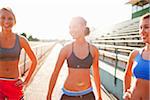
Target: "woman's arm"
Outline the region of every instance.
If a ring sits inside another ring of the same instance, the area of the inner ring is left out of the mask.
[[[56,63],[55,68],[53,72],[50,80],[48,92],[47,96],[47,100],[51,100],[53,98],[51,98],[53,90],[57,80],[59,73],[64,62],[66,58],[67,52],[65,48],[63,48],[60,52]]]
[[[122,97],[126,100],[129,100],[124,98],[130,98],[131,94],[130,90],[132,75],[132,68],[135,56],[137,55],[138,51],[134,50],[136,51],[131,52],[129,56],[129,60],[128,60],[125,72],[124,81],[123,86],[124,84],[124,97]]]
[[[93,75],[96,86],[97,91],[98,95],[98,100],[102,100],[101,93],[101,84],[99,70],[99,52],[97,48],[93,46],[93,51],[94,57],[93,58],[93,62],[92,67],[93,65],[92,69],[93,67],[92,71],[93,69]]]
[[[127,63],[125,72],[124,81],[124,92],[125,92],[129,89],[130,89],[131,80],[132,76],[132,67],[134,60],[135,56],[139,53],[137,52],[139,51],[135,50],[134,51],[130,53],[128,62]]]
[[[24,82],[23,83],[25,86],[28,85],[28,84],[35,69],[37,64],[37,60],[34,53],[33,52],[28,42],[24,37],[20,36],[20,44],[23,49],[24,47],[25,52],[26,52],[32,62],[31,66],[29,67],[29,71],[26,77]]]

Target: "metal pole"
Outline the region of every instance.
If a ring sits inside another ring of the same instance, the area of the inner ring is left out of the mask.
[[[24,75],[26,71],[25,72],[26,68],[26,52],[24,52],[24,61],[23,72],[22,76],[24,76]]]
[[[116,73],[118,65],[118,50],[119,49],[115,48],[116,59],[115,63],[115,67],[114,80],[114,84],[116,85],[117,78],[116,77]]]

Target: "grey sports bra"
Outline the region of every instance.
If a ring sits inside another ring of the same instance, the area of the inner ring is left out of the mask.
[[[0,61],[13,61],[19,59],[20,54],[21,50],[21,48],[19,40],[19,37],[16,33],[16,39],[14,47],[10,48],[1,48],[0,46]]]
[[[93,62],[93,58],[90,52],[90,47],[88,43],[88,46],[89,52],[88,56],[83,59],[78,58],[74,53],[73,50],[73,42],[72,44],[72,52],[70,56],[68,57],[67,62],[69,68],[90,68]]]

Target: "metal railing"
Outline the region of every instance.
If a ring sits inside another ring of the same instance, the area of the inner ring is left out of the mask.
[[[44,43],[37,44],[37,43],[36,41],[35,46],[33,42],[32,45],[34,47],[31,47],[33,51],[36,56],[38,61],[41,59],[48,53],[55,43],[56,42],[51,42],[47,43],[43,42]],[[28,56],[24,50],[24,48],[21,52],[19,64],[20,72],[21,70],[21,75],[24,76],[24,75],[28,70],[30,66],[31,62],[30,58]]]

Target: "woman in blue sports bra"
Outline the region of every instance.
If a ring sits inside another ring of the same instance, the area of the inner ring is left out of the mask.
[[[73,43],[69,44],[62,48],[62,50],[61,50],[53,73],[50,80],[49,89],[47,97],[47,100],[52,100],[52,94],[58,75],[63,64],[65,60],[67,60],[68,70],[68,75],[63,87],[62,92],[63,90],[63,95],[61,96],[61,100],[95,100],[95,96],[93,92],[92,83],[91,85],[90,69],[92,66],[92,70],[95,84],[96,84],[96,86],[98,98],[97,100],[102,100],[101,96],[100,79],[98,63],[99,58],[99,54],[98,49],[94,46],[90,44],[86,41],[85,36],[89,34],[89,29],[86,25],[86,23],[87,23],[85,19],[81,17],[76,17],[72,18],[69,29],[70,29],[70,33],[73,38],[75,40]]]
[[[36,58],[26,39],[23,37],[19,35],[18,35],[12,31],[12,28],[16,23],[15,15],[14,14],[10,8],[4,8],[0,9],[0,25],[1,29],[0,34],[0,100],[23,100],[23,91],[22,89],[28,84],[32,74],[36,66],[37,62]],[[18,64],[19,62],[20,54],[22,47],[28,55],[32,62],[29,72],[26,77],[24,81],[23,81],[21,77],[19,68]]]
[[[139,50],[134,50],[130,55],[129,60],[127,64],[124,80],[124,97],[123,95],[124,100],[150,100],[150,67],[150,22],[149,24],[150,18],[150,13],[143,15],[140,20],[139,31],[139,35],[140,33],[141,38],[145,44],[145,47],[143,49]]]

